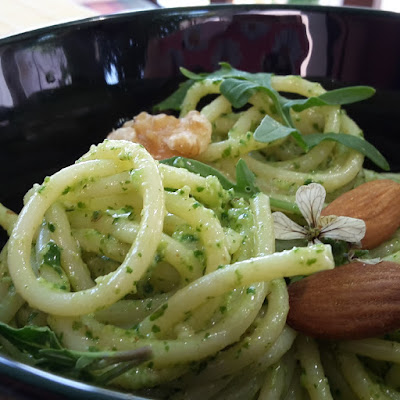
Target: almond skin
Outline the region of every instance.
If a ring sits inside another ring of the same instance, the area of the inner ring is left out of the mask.
[[[348,340],[375,337],[400,328],[400,265],[392,262],[383,261],[374,265],[355,262],[328,270],[316,273],[288,286],[290,308],[287,319],[288,325],[297,330],[315,338],[333,340]]]
[[[321,216],[333,215],[353,217],[364,220],[366,227],[366,233],[361,243],[363,249],[372,249],[390,238],[400,226],[400,184],[390,180],[375,180],[363,184],[350,191],[345,193],[337,198],[322,210]]]

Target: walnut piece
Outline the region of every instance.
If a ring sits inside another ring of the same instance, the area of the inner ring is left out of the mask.
[[[112,132],[108,135],[108,139],[127,140],[142,144],[154,158],[158,160],[175,156],[183,156],[192,158],[205,151],[211,140],[212,127],[210,122],[202,115],[197,111],[191,111],[184,117],[178,118],[164,114],[152,115],[143,111],[132,120],[128,121],[120,128]]]

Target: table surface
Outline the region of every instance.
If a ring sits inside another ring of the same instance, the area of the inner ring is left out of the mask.
[[[149,0],[101,0],[103,1],[95,0],[0,0],[0,38],[43,27],[60,23],[87,18],[98,15],[153,8],[157,6]]]

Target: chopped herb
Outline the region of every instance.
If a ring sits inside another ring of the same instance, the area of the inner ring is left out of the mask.
[[[62,195],[65,195],[70,192],[72,188],[70,186],[66,186],[68,187],[65,187],[62,193]]]
[[[236,274],[238,284],[240,284],[242,282],[243,276],[239,270],[235,270],[235,276]]]
[[[168,307],[168,303],[166,303],[164,304],[152,314],[151,314],[149,318],[151,322],[159,318],[163,315],[165,311]]]
[[[77,320],[73,321],[72,328],[75,332],[76,331],[82,328],[83,325],[81,321],[75,321]]]
[[[62,275],[61,262],[61,250],[59,246],[54,242],[50,241],[45,247],[43,254],[43,260],[42,264],[44,264],[50,266],[56,270],[59,275]]]
[[[101,211],[97,210],[95,211],[93,211],[91,219],[92,222],[94,222],[98,221],[101,217]]]
[[[195,257],[198,258],[203,257],[204,253],[202,250],[194,250],[194,252],[193,252]]]

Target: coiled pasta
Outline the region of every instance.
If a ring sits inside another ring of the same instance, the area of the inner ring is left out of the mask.
[[[285,324],[288,307],[286,285],[282,277],[307,273],[333,266],[330,245],[324,245],[276,253],[268,197],[261,193],[248,201],[236,197],[232,191],[225,191],[215,176],[204,178],[184,170],[156,163],[142,146],[128,142],[108,140],[94,147],[75,164],[53,175],[27,194],[25,206],[15,223],[11,237],[3,252],[9,255],[2,259],[3,287],[10,276],[14,287],[7,293],[14,305],[3,318],[4,322],[34,319],[43,321],[61,337],[64,347],[77,351],[126,351],[150,346],[153,354],[152,360],[113,379],[113,384],[129,389],[138,389],[162,384],[188,374],[210,357],[234,344],[226,353],[221,353],[222,362],[237,372],[259,358],[261,349],[271,348],[272,353],[284,354],[296,336]],[[248,356],[235,366],[228,361],[245,345],[249,348]],[[318,259],[311,266],[306,263],[309,258]],[[264,345],[255,339],[262,334],[264,338]],[[269,305],[262,305],[267,297]]]
[[[215,128],[215,138],[206,151],[197,156],[199,160],[214,166],[229,177],[234,178],[234,168],[239,157],[243,158],[256,176],[256,183],[262,191],[278,198],[293,201],[293,195],[304,182],[311,181],[323,184],[328,193],[333,193],[352,183],[361,171],[364,158],[362,154],[354,150],[342,147],[331,141],[322,142],[305,154],[300,154],[300,148],[295,145],[292,140],[278,140],[267,143],[260,142],[254,139],[252,132],[267,113],[279,119],[274,110],[274,105],[270,98],[263,93],[257,92],[249,99],[250,108],[244,111],[236,112],[220,92],[216,83],[206,79],[191,86],[182,103],[181,117],[190,110],[197,107],[202,97],[219,92],[219,96],[200,110],[216,127],[223,125],[222,120],[229,120],[228,125],[222,128]],[[343,111],[339,106],[329,105],[291,114],[295,125],[305,135],[317,131],[362,136],[361,129]],[[272,76],[271,85],[276,91],[292,93],[308,97],[321,95],[326,92],[320,85],[295,76]]]
[[[362,169],[364,154],[335,141],[322,141],[306,152],[290,135],[266,142],[257,140],[253,134],[266,114],[283,123],[270,92],[255,90],[244,108],[235,107],[221,92],[221,80],[205,78],[194,83],[187,92],[180,107],[182,116],[195,109],[208,94],[216,96],[199,110],[213,125],[212,142],[195,158],[223,173],[225,178],[238,181],[230,187],[216,176],[191,172],[176,160],[158,163],[141,145],[123,140],[107,140],[91,149],[74,164],[61,170],[27,193],[24,207],[19,216],[0,206],[0,223],[11,236],[0,255],[0,341],[3,351],[21,359],[28,348],[16,351],[14,339],[23,328],[32,327],[42,333],[55,332],[61,347],[39,353],[49,362],[43,366],[49,368],[60,362],[80,355],[73,369],[79,378],[156,398],[187,399],[267,399],[398,398],[399,373],[397,332],[386,337],[336,343],[323,343],[296,332],[285,323],[289,307],[287,278],[302,276],[335,266],[330,244],[286,246],[275,240],[271,208],[295,212],[294,195],[299,187],[310,181],[323,184],[330,200],[361,182],[386,176]],[[329,104],[289,113],[296,129],[304,135],[316,133],[349,135],[361,138],[363,133],[338,105]],[[320,85],[296,77],[272,76],[272,90],[316,98],[326,92]],[[255,176],[254,186],[261,190],[239,190],[238,161],[241,157]],[[396,258],[400,248],[397,235],[390,241],[371,251],[371,256]],[[150,350],[152,356],[134,364],[125,363],[135,352],[144,348]],[[101,360],[97,369],[85,368],[89,354]],[[118,357],[118,361],[106,364],[107,357]]]

